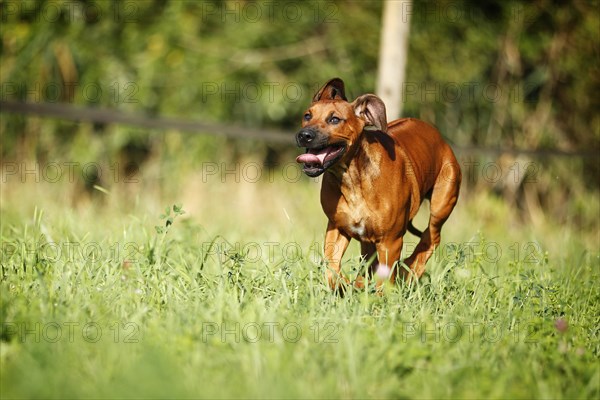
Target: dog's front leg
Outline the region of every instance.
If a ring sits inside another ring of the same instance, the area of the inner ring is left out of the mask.
[[[382,281],[388,278],[391,282],[395,282],[398,270],[400,267],[397,262],[399,261],[403,245],[403,237],[398,237],[396,238],[389,238],[376,244],[378,256],[378,262],[375,273],[377,280]]]
[[[356,279],[354,282],[354,287],[358,289],[363,289],[365,286],[367,273],[370,280],[377,268],[378,263],[375,244],[370,242],[365,241],[361,241],[361,255],[363,262],[368,262],[368,270],[356,277]]]
[[[331,289],[335,290],[340,288],[340,283],[344,284],[348,283],[348,279],[341,274],[341,263],[342,257],[349,244],[350,237],[342,232],[332,223],[332,222],[328,222],[327,231],[325,237],[324,255],[328,265],[325,274],[326,278]]]

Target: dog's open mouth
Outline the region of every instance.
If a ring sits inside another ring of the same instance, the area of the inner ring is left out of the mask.
[[[304,164],[303,170],[309,177],[316,177],[322,174],[325,170],[336,162],[342,156],[346,149],[345,145],[336,144],[316,149],[307,149],[306,153],[301,155],[296,158],[296,162]]]

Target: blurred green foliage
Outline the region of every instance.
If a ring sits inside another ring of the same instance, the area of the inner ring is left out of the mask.
[[[177,117],[258,127],[277,127],[292,133],[298,126],[301,113],[318,87],[334,75],[344,78],[350,98],[375,89],[383,3],[374,1],[154,1],[5,1],[1,3],[0,56],[2,100],[60,103],[117,109],[122,112]],[[466,153],[460,162],[497,162],[507,173],[514,164],[521,168],[534,162],[538,173],[527,201],[522,180],[496,183],[493,190],[520,207],[539,207],[568,219],[565,202],[588,190],[598,193],[600,170],[599,157],[589,156],[600,148],[600,83],[598,2],[509,1],[497,0],[478,2],[415,0],[402,17],[411,19],[406,83],[404,87],[404,115],[421,118],[436,125],[452,144],[459,146],[492,147],[530,151],[558,150],[586,156],[562,159],[538,158],[535,154],[511,155],[499,160],[489,155]],[[112,163],[123,155],[138,166],[150,155],[160,153],[168,141],[162,133],[119,125],[81,124],[3,113],[0,122],[3,160],[54,160],[60,157]],[[242,153],[257,155],[270,164],[292,159],[292,151],[253,141],[222,143],[189,138],[186,144],[199,143],[194,159],[238,159]],[[477,178],[464,183],[476,187]]]
[[[327,79],[337,75],[345,79],[352,95],[373,91],[375,84],[382,7],[380,2],[338,1],[288,1],[266,2],[236,1],[154,1],[6,1],[2,3],[1,58],[3,100],[14,99],[38,102],[59,101],[221,121],[238,121],[248,124],[293,127],[314,90]],[[559,148],[568,150],[597,148],[600,140],[597,92],[600,88],[597,2],[517,2],[497,0],[484,2],[416,1],[404,17],[412,18],[404,115],[422,117],[436,124],[457,143],[527,148]],[[22,130],[3,127],[8,135],[16,135]]]

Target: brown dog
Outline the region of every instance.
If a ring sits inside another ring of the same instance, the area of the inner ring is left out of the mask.
[[[351,103],[346,100],[343,80],[336,78],[326,83],[315,95],[311,105],[303,116],[302,129],[296,134],[297,146],[307,148],[306,153],[297,157],[296,161],[304,164],[303,170],[309,177],[316,177],[324,173],[321,191],[321,205],[328,218],[324,252],[328,265],[326,277],[331,288],[336,290],[340,281],[349,282],[340,273],[342,257],[352,237],[361,242],[361,254],[365,260],[375,260],[370,264],[369,273],[377,272],[377,277],[395,279],[399,268],[405,276],[421,277],[426,263],[439,243],[441,227],[450,215],[458,199],[461,177],[460,167],[451,149],[435,128],[418,119],[404,118],[387,123],[385,107],[381,99],[372,94],[362,95]],[[421,238],[412,255],[405,262],[412,274],[395,263],[400,259],[406,229]],[[412,221],[425,197],[430,200],[430,217],[427,229],[421,233],[412,226]],[[354,283],[362,288],[362,277]]]

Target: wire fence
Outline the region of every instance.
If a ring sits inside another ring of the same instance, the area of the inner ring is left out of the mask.
[[[245,139],[259,140],[271,143],[291,146],[295,144],[294,136],[292,132],[268,128],[256,128],[233,124],[213,123],[187,119],[126,113],[112,109],[73,106],[68,104],[50,103],[29,103],[10,101],[0,101],[0,113],[11,113],[61,119],[72,121],[108,124],[120,124],[149,129],[164,130],[177,130],[194,134],[203,134]],[[534,150],[492,147],[453,145],[454,150],[459,154],[467,154],[497,156],[505,154],[517,156],[521,155],[539,158],[552,157],[599,158],[598,151],[577,151],[569,152],[557,149],[538,149]]]

